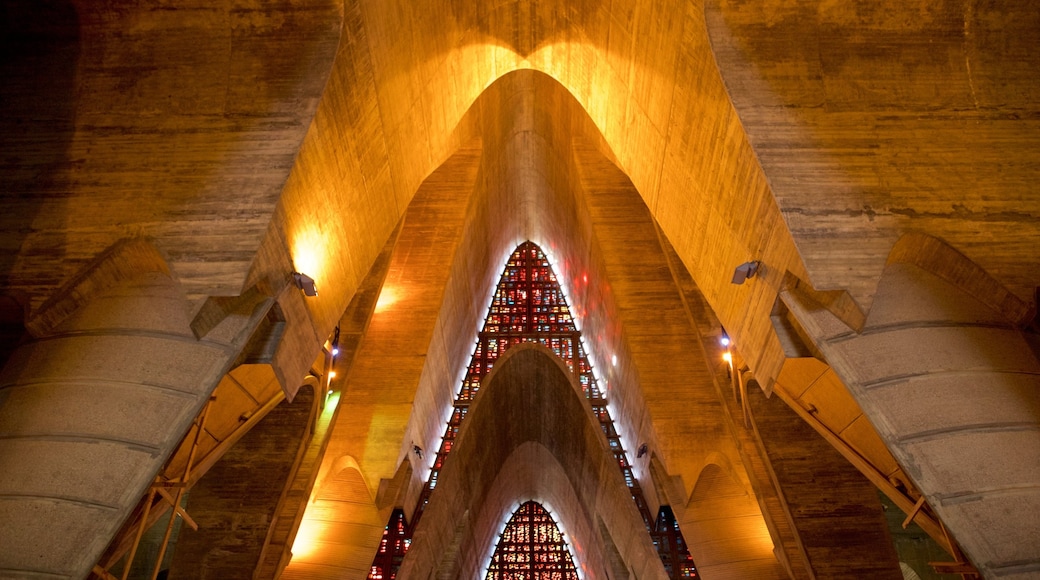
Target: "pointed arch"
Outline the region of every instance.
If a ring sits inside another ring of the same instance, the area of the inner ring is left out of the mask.
[[[649,536],[638,534],[641,517],[611,455],[608,444],[574,376],[545,346],[529,342],[510,349],[489,374],[470,411],[444,467],[440,483],[415,531],[413,543],[399,573],[399,579],[433,569],[445,570],[444,554],[458,546],[456,577],[484,577],[481,569],[493,550],[495,535],[502,530],[501,521],[514,510],[517,498],[534,498],[550,506],[574,541],[575,553],[587,579],[614,577],[627,568],[645,570],[647,577],[664,578]],[[609,537],[617,546],[623,566],[612,571],[603,553]]]
[[[755,498],[745,487],[726,459],[716,455],[716,462],[706,464],[701,471],[686,506],[685,522],[695,524],[688,527],[688,539],[693,551],[711,563],[701,566],[700,572],[708,576],[738,577],[750,570],[766,571],[776,567],[773,543]]]
[[[503,580],[525,575],[531,578],[550,578],[562,580],[578,580],[579,576],[566,541],[553,517],[540,503],[529,500],[516,509],[502,533],[488,568],[485,580]]]
[[[659,524],[660,514],[652,514],[609,413],[606,399],[600,390],[562,287],[546,255],[536,243],[525,241],[510,255],[494,293],[469,366],[459,391],[435,460],[405,534],[410,540],[400,544],[408,547],[413,532],[440,481],[445,462],[455,445],[464,420],[483,382],[505,352],[524,343],[537,343],[553,354],[566,373],[574,377],[608,443],[608,449],[618,467],[644,525],[661,551],[661,558],[668,552],[669,570],[686,578],[693,573],[693,563],[680,532],[671,518],[663,527]],[[378,554],[368,577],[372,580],[396,577],[397,559],[381,559]],[[387,544],[396,527],[388,524],[381,546]],[[675,546],[680,546],[678,557],[672,553]],[[416,455],[422,452],[417,446]]]

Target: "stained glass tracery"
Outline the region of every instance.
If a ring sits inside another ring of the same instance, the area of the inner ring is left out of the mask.
[[[519,507],[505,527],[489,565],[485,580],[580,580],[564,538],[552,516],[537,502],[529,501]]]
[[[538,342],[549,348],[566,363],[571,372],[575,374],[607,438],[610,448],[670,578],[697,578],[694,564],[670,511],[655,518],[650,511],[607,408],[606,401],[598,386],[565,296],[548,260],[537,244],[528,241],[520,245],[509,258],[495,293],[455,404],[428,480],[425,485],[411,522],[401,528],[393,517],[385,530],[380,550],[389,545],[390,550],[377,552],[368,580],[395,580],[397,570],[410,542],[411,535],[437,485],[442,467],[483,379],[506,350],[522,342]]]

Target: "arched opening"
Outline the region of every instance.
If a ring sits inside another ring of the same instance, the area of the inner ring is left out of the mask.
[[[540,504],[534,501],[526,501],[514,512],[501,535],[498,544],[489,564],[486,580],[505,580],[515,578],[549,578],[561,580],[578,580],[579,576],[566,541],[551,514]]]
[[[552,351],[576,378],[607,440],[610,450],[639,513],[672,578],[695,577],[694,565],[678,527],[674,523],[659,526],[660,514],[652,514],[609,413],[605,396],[600,390],[564,292],[547,257],[538,245],[528,241],[519,245],[510,256],[494,293],[483,328],[478,334],[475,350],[463,381],[434,463],[410,522],[400,525],[403,513],[396,509],[387,527],[368,576],[370,580],[389,580],[395,578],[415,530],[438,484],[445,461],[452,449],[471,405],[484,379],[507,350],[522,343],[537,343]],[[383,546],[398,546],[400,552],[382,550]],[[423,450],[416,445],[412,451],[421,457]]]

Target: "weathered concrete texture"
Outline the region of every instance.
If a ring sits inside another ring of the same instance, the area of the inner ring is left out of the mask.
[[[184,435],[177,448],[168,458],[157,476],[165,480],[180,480],[184,478],[189,457],[193,458],[188,485],[193,487],[219,459],[223,453],[261,420],[274,407],[285,398],[269,365],[257,364],[238,365],[225,375],[214,390],[206,411],[205,428],[197,438],[199,424],[193,423]],[[131,549],[141,525],[146,500],[142,500],[120,528],[98,564],[106,569],[112,569]],[[147,525],[152,525],[150,532],[159,537],[153,539],[156,553],[163,533],[153,524],[160,521],[168,521],[169,502],[163,499],[153,502],[148,512]],[[159,417],[147,417],[155,420],[147,425],[154,431],[155,421],[161,421]],[[139,566],[140,557],[135,557],[134,569]],[[140,564],[143,570],[148,564]]]
[[[298,259],[298,240],[312,239],[320,250],[317,268],[328,268],[336,284],[350,293],[423,179],[471,137],[481,136],[487,124],[465,117],[482,92],[516,69],[534,68],[556,79],[588,114],[614,159],[632,182],[731,331],[749,344],[764,345],[746,353],[766,383],[780,370],[783,354],[765,316],[785,270],[808,279],[714,67],[699,4],[692,2],[573,2],[564,10],[537,2],[503,6],[439,1],[418,10],[407,2],[349,2],[345,8],[348,27],[327,91],[283,195],[279,217],[286,242]],[[507,189],[559,182],[566,164],[522,148],[550,137],[543,131],[518,133],[514,145],[533,167],[521,172],[489,175],[493,187]],[[763,258],[770,266],[762,271],[761,283],[731,291],[729,277],[735,265],[753,258]],[[538,127],[566,121],[566,99],[550,98]],[[505,102],[505,119],[487,114],[486,121],[510,131],[520,102]],[[326,212],[346,217],[342,228],[323,227]],[[524,211],[515,211],[503,223],[530,218]],[[324,316],[326,299],[319,297],[314,308]]]
[[[903,468],[978,567],[988,577],[1031,578],[1040,570],[1040,559],[1034,543],[1020,540],[1040,534],[1034,514],[1040,505],[1040,439],[1040,399],[1036,377],[1040,375],[1040,364],[1021,332],[962,290],[913,265],[894,263],[887,268],[862,336],[843,331],[812,305],[788,296],[834,368],[847,379],[849,388]]]
[[[686,506],[683,520],[684,534],[692,554],[697,554],[695,562],[699,573],[705,577],[732,580],[743,578],[762,580],[786,577],[785,571],[776,559],[768,557],[773,547],[769,531],[762,519],[760,509],[754,498],[735,476],[733,468],[723,461],[705,466],[697,481],[689,501]]]
[[[1029,0],[1001,2],[909,1],[756,4],[723,0],[706,0],[707,27],[719,70],[814,285],[821,289],[845,288],[868,310],[890,248],[905,232],[924,231],[948,241],[1026,301],[1030,301],[1040,273],[1034,250],[1040,231],[1040,199],[1029,184],[1040,178],[1036,155],[1040,140],[1039,101],[1035,71],[1040,65],[1040,14]]]
[[[816,358],[788,358],[773,391],[791,405],[797,405],[811,415],[817,427],[831,433],[867,463],[877,475],[888,481],[910,483],[898,464],[852,395],[831,367]],[[931,531],[941,536],[941,532],[937,528]]]
[[[319,481],[318,476],[326,451],[330,429],[346,395],[344,388],[379,299],[380,290],[388,273],[391,257],[401,230],[400,224],[355,294],[339,325],[339,354],[334,360],[335,378],[330,381],[330,391],[337,392],[326,403],[315,424],[310,441],[265,542],[262,564],[258,567],[255,576],[256,580],[292,579],[308,576],[310,566],[321,566],[329,562],[318,556],[316,565],[308,562],[317,544],[329,540],[318,530],[329,522],[320,520],[318,512],[352,524],[343,542],[348,548],[334,551],[349,554],[349,564],[341,572],[343,578],[365,577],[371,564],[370,549],[381,535],[386,523],[374,506],[366,484],[353,457],[343,457],[327,471],[325,481]],[[310,520],[302,520],[313,498],[315,506],[332,504],[335,508],[310,510]]]
[[[9,286],[23,289],[35,307],[98,254],[117,240],[132,236],[150,236],[165,254],[188,294],[236,295],[240,291],[324,87],[340,34],[340,7],[330,1],[260,3],[244,2],[189,2],[170,7],[57,0],[38,4],[4,2],[2,99],[4,106],[0,146],[4,152],[3,227],[5,233],[3,276]]]
[[[79,306],[62,319],[55,318],[50,333],[18,348],[0,376],[0,498],[4,508],[0,536],[0,575],[48,574],[75,579],[85,575],[180,439],[243,342],[197,341],[188,326],[187,305],[180,287],[165,273],[145,269],[137,275],[115,280],[88,274],[64,292]],[[236,336],[245,336],[258,317],[244,320]],[[118,262],[125,246],[116,249],[109,259]],[[61,309],[64,301],[54,300],[51,307]],[[102,263],[92,273],[108,272]]]
[[[683,348],[695,339],[648,211],[630,182],[595,146],[601,139],[580,106],[552,79],[537,72],[517,71],[498,80],[474,106],[466,120],[481,129],[481,156],[461,150],[427,179],[409,208],[384,288],[388,301],[375,315],[343,402],[354,411],[342,419],[333,435],[323,470],[344,456],[356,457],[374,498],[380,480],[391,480],[403,460],[415,466],[409,488],[402,498],[387,498],[384,513],[396,501],[410,512],[441,438],[450,408],[504,260],[524,239],[536,240],[549,254],[578,320],[625,446],[631,451],[648,442],[671,473],[680,474],[687,487],[679,498],[683,505],[708,458],[720,454],[729,458],[741,481],[748,481],[735,447],[726,436],[717,393],[700,351]],[[659,503],[646,458],[634,465],[653,510]],[[733,560],[734,565],[755,558],[776,565],[771,549],[756,548]],[[410,452],[413,444],[432,452],[421,462]],[[399,447],[372,444],[375,437]],[[437,316],[431,336],[429,317]],[[659,365],[663,355],[671,364]],[[308,555],[308,564],[320,558]]]
[[[472,192],[478,175],[479,142],[458,152],[425,182],[401,224],[399,238],[388,257],[387,271],[372,283],[370,291],[379,296],[343,388],[339,405],[350,411],[338,412],[300,533],[310,548],[300,549],[286,571],[285,578],[338,577],[364,578],[391,510],[401,500],[392,496],[376,507],[381,480],[392,480],[401,462],[411,457],[412,435],[406,431],[410,416],[429,423],[429,430],[443,429],[440,412],[432,413],[432,404],[415,395],[421,377],[441,388],[439,405],[450,404],[450,384],[447,380],[447,354],[430,344],[444,340],[436,322]],[[449,333],[459,345],[471,341]],[[428,450],[436,447],[421,440],[417,442]],[[462,324],[465,319],[459,316],[451,324]]]
[[[252,579],[270,525],[301,446],[308,435],[309,420],[316,410],[314,388],[303,388],[291,402],[283,401],[229,451],[221,459],[191,491],[186,510],[199,525],[198,531],[183,527],[178,538],[169,578],[206,579],[219,580]]]
[[[287,327],[271,367],[291,395],[426,177],[477,138],[486,142],[477,183],[497,196],[523,190],[546,201],[575,184],[570,154],[557,149],[557,136],[589,122],[575,119],[580,108],[601,137],[590,140],[626,175],[766,390],[784,366],[784,352],[769,317],[784,278],[831,293],[846,322],[859,329],[879,288],[887,255],[910,232],[944,239],[965,256],[934,255],[928,269],[1021,324],[1027,323],[1040,268],[1034,254],[1038,232],[1038,14],[1030,0],[834,2],[691,0],[428,0],[330,0],[140,3],[59,0],[31,3],[8,0],[2,7],[0,77],[0,176],[0,285],[32,315],[118,239],[150,237],[189,297],[184,310],[194,313],[209,295],[236,296],[253,286],[277,296],[295,269],[316,277],[321,294],[307,301],[292,287],[279,295]],[[416,330],[442,339],[408,344],[409,353],[434,360],[419,391],[415,359],[392,406],[359,406],[359,415],[377,418],[357,443],[370,489],[403,457],[413,437],[432,442],[458,371],[501,258],[525,237],[554,242],[562,231],[581,232],[561,251],[568,281],[588,273],[588,312],[611,281],[570,204],[535,211],[526,203],[466,207],[467,219],[496,224],[457,246],[457,260],[418,254],[406,268],[455,268],[474,282],[443,302]],[[1003,330],[968,325],[948,328],[975,363],[1006,375],[999,353],[970,347],[979,340],[1018,342]],[[599,366],[624,349],[614,316],[634,303],[617,303],[588,320]],[[635,395],[618,396],[625,433],[651,434],[658,420]],[[527,86],[508,75],[529,68],[560,84],[574,102],[551,92],[536,93],[544,107],[532,109]],[[739,287],[729,282],[736,264],[762,259],[761,274]],[[925,324],[891,336],[913,345],[936,334]],[[933,353],[899,372],[929,374],[944,359]],[[995,413],[1024,392],[1017,378],[1006,394],[987,402]],[[648,354],[643,368],[666,367],[668,354]],[[910,361],[913,355],[878,346],[874,354]],[[854,370],[835,367],[844,383],[859,389]],[[495,95],[481,113],[469,114],[484,92]],[[421,419],[407,425],[413,391]],[[1005,544],[1016,554],[1033,548],[1021,539]],[[976,527],[950,522],[956,534],[977,534]],[[626,381],[636,367],[624,359],[618,371]],[[999,522],[1004,506],[995,506],[983,519]],[[935,449],[917,444],[923,465]],[[826,329],[829,319],[813,337],[839,336]]]
[[[768,398],[756,388],[748,393],[755,429],[761,440],[777,487],[786,504],[814,577],[833,579],[883,578],[890,580],[903,580],[896,552],[890,536],[876,488],[827,442],[777,397]]]
[[[478,394],[442,473],[442,482],[432,496],[401,571],[402,578],[436,570],[453,538],[459,545],[459,577],[477,578],[501,531],[501,523],[507,520],[517,503],[530,499],[550,504],[555,520],[573,537],[567,538],[588,578],[664,578],[664,572],[609,449],[607,441],[577,383],[562,361],[541,345],[527,344],[511,348],[497,363]],[[621,570],[610,570],[604,549],[613,543],[626,567]],[[600,538],[598,521],[602,521],[611,538]]]

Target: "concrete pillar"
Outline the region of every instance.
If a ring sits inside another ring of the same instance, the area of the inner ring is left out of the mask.
[[[784,292],[784,300],[850,390],[891,451],[980,571],[988,578],[1036,578],[1040,571],[1040,483],[1040,364],[1025,335],[976,292],[972,293],[911,263],[891,263],[886,269],[863,331],[855,333],[809,299],[795,291]]]
[[[181,438],[271,301],[261,301],[242,316],[230,315],[199,339],[190,326],[188,306],[178,285],[154,250],[144,242],[122,247],[65,291],[61,300],[51,301],[37,321],[35,339],[15,350],[0,376],[0,578],[84,578]]]

